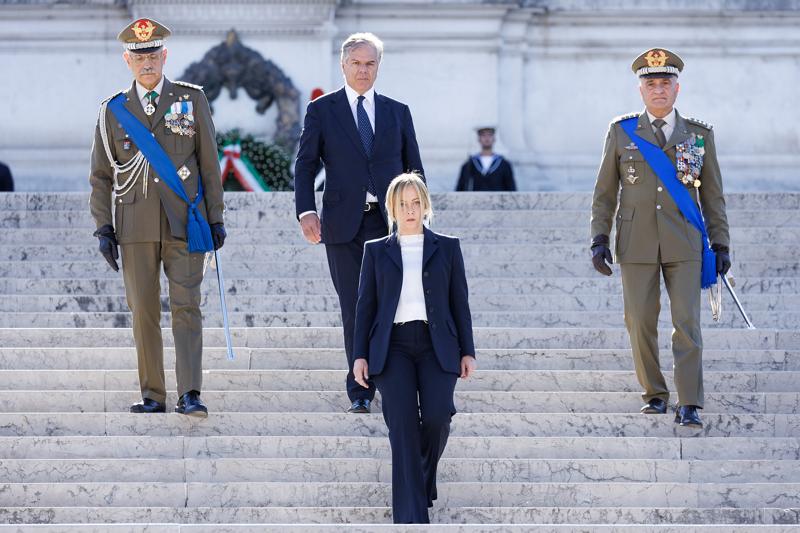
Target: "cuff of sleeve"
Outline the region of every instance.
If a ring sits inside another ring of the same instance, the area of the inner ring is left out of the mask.
[[[298,220],[302,219],[305,216],[309,214],[317,214],[316,211],[305,211],[298,216]]]

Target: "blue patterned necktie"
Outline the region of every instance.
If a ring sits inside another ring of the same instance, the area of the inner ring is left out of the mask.
[[[367,114],[363,104],[365,97],[359,94],[357,108],[357,124],[360,137],[368,158],[371,158],[374,139],[374,133]],[[377,197],[377,191],[370,173],[368,181],[368,192]]]

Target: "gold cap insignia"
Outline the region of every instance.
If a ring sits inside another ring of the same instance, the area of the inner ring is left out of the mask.
[[[656,50],[658,49],[649,51],[646,55],[645,58],[649,67],[662,67],[666,65],[667,59],[670,57],[662,50]]]
[[[140,41],[148,41],[151,37],[155,29],[155,27],[150,20],[146,19],[142,19],[135,22],[131,28],[136,36]]]

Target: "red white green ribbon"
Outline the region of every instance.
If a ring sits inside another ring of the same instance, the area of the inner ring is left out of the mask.
[[[231,172],[241,185],[244,190],[249,191],[267,191],[271,190],[267,183],[257,171],[252,163],[242,152],[240,144],[228,144],[223,147],[223,154],[220,160],[220,169],[223,182]]]

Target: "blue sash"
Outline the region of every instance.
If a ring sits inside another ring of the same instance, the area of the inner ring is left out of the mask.
[[[716,256],[709,246],[709,241],[704,221],[698,206],[684,186],[676,177],[677,169],[670,159],[661,148],[637,135],[635,131],[638,120],[637,116],[620,121],[619,124],[628,136],[639,148],[645,160],[664,185],[686,220],[699,230],[702,236],[702,268],[701,287],[705,289],[717,283]]]
[[[196,208],[203,197],[202,179],[198,176],[198,191],[194,201],[190,200],[171,160],[168,155],[155,139],[151,131],[140,122],[124,105],[125,98],[124,94],[119,94],[109,102],[108,107],[113,113],[124,129],[130,136],[159,177],[168,185],[170,189],[188,205],[186,234],[189,253],[214,251],[214,247],[209,225]]]

